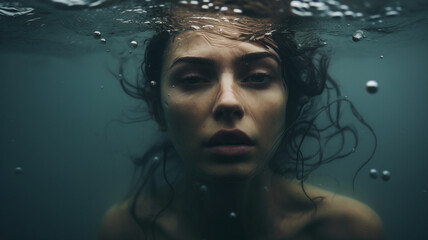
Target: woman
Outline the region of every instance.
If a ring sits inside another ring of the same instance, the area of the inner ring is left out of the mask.
[[[132,88],[129,82],[122,78],[122,84],[129,94],[146,100],[149,109],[165,136],[159,144],[155,144],[137,163],[142,171],[139,187],[127,201],[110,209],[103,220],[99,239],[317,239],[384,239],[381,220],[370,208],[355,200],[304,184],[303,180],[309,171],[323,162],[347,156],[339,153],[343,147],[329,158],[323,158],[308,168],[308,157],[301,150],[303,140],[307,137],[316,137],[323,130],[315,127],[314,121],[319,114],[315,109],[317,98],[327,88],[326,80],[338,94],[337,88],[326,72],[327,58],[316,54],[317,46],[298,46],[292,31],[281,30],[271,18],[254,18],[231,14],[213,14],[195,15],[175,9],[169,17],[169,27],[160,30],[150,41],[146,49],[144,68],[145,77],[143,85]],[[329,112],[331,127],[337,130],[331,136],[342,135],[347,128],[340,125],[335,117]],[[338,102],[328,100],[328,106]],[[293,24],[289,20],[288,29]]]

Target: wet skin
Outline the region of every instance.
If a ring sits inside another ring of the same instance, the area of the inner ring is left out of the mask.
[[[257,173],[264,167],[275,144],[284,130],[285,124],[285,114],[287,99],[287,90],[282,80],[279,56],[272,50],[256,44],[228,39],[212,34],[191,32],[182,34],[179,40],[173,41],[165,58],[161,83],[162,105],[168,134],[179,154],[185,160],[189,167],[203,177],[212,178],[246,178]],[[206,146],[207,141],[219,130],[239,130],[243,132],[253,141],[253,145],[239,148],[235,146],[225,147],[219,151],[210,151]]]

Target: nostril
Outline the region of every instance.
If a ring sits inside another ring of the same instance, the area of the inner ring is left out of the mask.
[[[215,118],[218,119],[223,119],[225,118],[232,119],[234,118],[239,119],[243,117],[243,109],[237,106],[219,106],[214,113]]]

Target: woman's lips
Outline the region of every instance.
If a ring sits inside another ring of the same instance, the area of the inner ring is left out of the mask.
[[[237,145],[254,145],[254,143],[250,137],[244,132],[238,129],[226,130],[224,129],[217,132],[210,138],[206,144],[207,147],[219,146],[228,145],[226,146]]]
[[[233,129],[229,130],[223,129],[217,132],[209,139],[205,145],[207,151],[211,153],[216,155],[227,156],[241,156],[249,153],[253,147],[254,143],[252,139],[244,132],[238,129]]]
[[[218,146],[214,146],[206,148],[208,152],[209,152],[216,155],[229,156],[239,156],[247,154],[250,152],[253,146],[247,145],[216,145]]]

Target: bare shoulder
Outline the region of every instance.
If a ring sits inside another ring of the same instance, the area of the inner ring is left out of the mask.
[[[344,239],[367,240],[380,240],[385,238],[382,222],[379,216],[368,206],[354,199],[323,190],[319,190],[325,198],[320,205],[315,223],[315,227],[316,235],[324,239]]]
[[[276,182],[275,191],[273,193],[277,192],[271,206],[277,206],[273,212],[272,219],[276,219],[275,232],[278,232],[279,239],[307,239],[330,240],[384,240],[384,235],[383,226],[380,218],[370,207],[354,199],[306,184],[302,186],[300,181],[292,180],[281,180]],[[315,212],[314,203],[317,207]],[[312,202],[308,197],[312,198]]]
[[[135,221],[132,217],[130,213],[128,204],[125,201],[125,203],[112,206],[103,217],[99,234],[99,240],[124,240],[143,239],[143,232]]]

